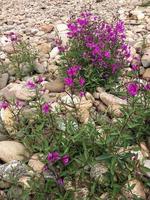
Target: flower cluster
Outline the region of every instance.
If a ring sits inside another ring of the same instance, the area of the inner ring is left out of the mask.
[[[69,32],[70,30],[69,35],[80,42],[81,41],[85,48],[84,51],[84,56],[95,66],[105,68],[110,68],[113,73],[118,69],[122,67],[121,58],[123,59],[127,59],[130,57],[130,53],[129,48],[126,44],[125,41],[125,36],[124,25],[122,21],[118,21],[115,25],[111,25],[103,21],[102,21],[97,17],[94,18],[91,14],[83,13],[80,18],[79,18],[72,24],[73,23],[68,24]]]
[[[6,101],[1,101],[0,104],[0,109],[4,109],[4,110],[9,107],[9,103]]]
[[[85,79],[81,76],[80,75],[81,66],[77,65],[75,65],[71,67],[65,72],[67,73],[67,77],[65,78],[64,79],[65,85],[73,88],[73,87],[77,86],[75,87],[80,88],[80,93],[83,93],[83,88],[85,84]]]
[[[53,151],[55,152],[49,153],[48,154],[47,158],[49,162],[53,164],[58,161],[61,161],[62,162],[64,166],[68,165],[69,161],[70,161],[70,157],[67,155],[65,155],[61,157],[59,153],[57,151]]]
[[[54,166],[54,164],[58,164],[58,166],[61,162],[63,165],[63,166],[67,166],[68,165],[70,161],[70,157],[67,155],[61,156],[59,152],[56,151],[48,153],[47,160],[48,160],[48,164],[44,166],[44,171],[48,171],[47,172],[51,171],[51,168],[53,165],[53,169],[52,171],[55,171],[56,168],[56,172],[54,173],[55,175],[56,181],[58,185],[63,185],[64,183],[64,177],[61,176],[60,173],[57,173],[57,165]],[[60,166],[59,167],[60,169]]]
[[[127,64],[128,64],[128,60],[130,56],[130,49],[124,40],[126,39],[125,32],[124,24],[122,21],[118,21],[114,24],[110,24],[102,20],[97,16],[95,16],[88,12],[83,12],[77,19],[73,19],[68,22],[68,30],[69,28],[68,36],[70,40],[69,44],[70,46],[66,52],[71,52],[68,57],[74,53],[74,57],[71,58],[70,63],[76,64],[82,66],[80,72],[87,82],[93,78],[94,80],[92,84],[99,84],[103,78],[103,82],[106,82],[106,77],[109,78],[110,76],[114,77],[114,74],[118,74],[116,73]],[[70,78],[66,80],[69,85],[74,84]],[[70,73],[70,70],[66,72]],[[87,75],[89,72],[89,78]],[[90,66],[90,69],[87,68]],[[75,52],[79,51],[79,53]]]
[[[144,84],[146,85],[141,85],[135,82],[132,82],[127,85],[127,90],[129,95],[134,97],[135,96],[137,95],[140,90],[149,91],[150,91],[150,83]]]
[[[44,80],[45,82],[45,78],[41,76],[39,76],[34,79],[36,80],[28,80],[26,84],[26,86],[27,88],[32,90],[36,89],[38,84],[41,84]]]

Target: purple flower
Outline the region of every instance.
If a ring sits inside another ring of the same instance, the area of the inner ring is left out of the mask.
[[[110,58],[111,56],[111,55],[109,51],[105,51],[104,54],[106,58]]]
[[[49,162],[53,163],[59,160],[60,160],[60,154],[59,153],[55,151],[56,152],[48,153],[48,154],[47,158]]]
[[[73,86],[74,82],[72,78],[66,77],[68,78],[64,78],[64,81],[66,85],[70,87]]]
[[[41,76],[38,76],[35,81],[37,83],[41,83],[46,80],[45,79],[45,78]]]
[[[16,101],[16,107],[20,109],[21,108],[26,105],[25,101],[22,101],[18,99]]]
[[[68,155],[64,155],[61,159],[62,162],[65,166],[68,165],[69,161],[70,161],[70,157]]]
[[[13,42],[17,42],[18,41],[18,37],[16,33],[12,32],[11,32],[6,35],[8,39],[9,39]]]
[[[128,93],[132,96],[136,96],[138,92],[139,88],[139,85],[136,83],[129,83],[127,87],[127,89]]]
[[[84,86],[85,82],[85,79],[84,78],[80,78],[79,81],[79,83],[81,87]]]
[[[146,83],[148,84],[144,85],[144,88],[146,91],[150,91],[150,83]]]
[[[43,171],[48,171],[48,167],[49,166],[45,165],[44,164]]]
[[[81,91],[80,90],[79,96],[81,97],[85,96],[85,92]]]
[[[36,88],[36,84],[31,80],[29,80],[26,84],[26,86],[30,89],[35,89]]]
[[[70,67],[67,71],[68,76],[76,76],[77,72],[82,68],[79,66],[74,66]]]
[[[132,70],[135,71],[139,70],[139,66],[135,65],[132,65]]]
[[[57,180],[57,184],[63,186],[64,184],[64,178],[62,177],[58,179]]]
[[[86,18],[81,19],[83,18],[79,18],[78,17],[77,22],[80,26],[84,26],[87,25],[88,22]]]
[[[0,104],[0,109],[4,109],[4,111],[7,107],[8,109],[9,103],[6,101],[1,101]]]
[[[42,112],[46,114],[50,112],[50,107],[49,103],[44,103],[42,106]]]

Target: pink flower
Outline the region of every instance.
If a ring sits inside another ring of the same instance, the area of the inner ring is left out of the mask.
[[[26,84],[26,86],[30,89],[35,89],[36,88],[36,84],[31,80],[29,80]]]
[[[85,96],[85,92],[81,91],[80,92],[79,94],[81,98],[82,97]]]
[[[64,155],[61,159],[62,162],[65,166],[68,165],[69,161],[70,161],[70,157],[68,155]]]
[[[58,179],[57,180],[57,184],[60,185],[64,185],[64,178],[62,177]]]
[[[4,109],[5,110],[9,105],[10,104],[6,101],[1,101],[0,104],[0,109]]]
[[[35,81],[37,83],[41,83],[46,80],[45,79],[45,78],[41,76],[38,76]]]
[[[139,70],[139,66],[135,65],[132,65],[132,70],[135,71]]]
[[[17,108],[21,108],[26,105],[25,101],[22,101],[17,99],[16,102],[16,106]]]
[[[129,83],[127,87],[127,89],[128,93],[132,96],[136,96],[138,92],[139,88],[139,85],[136,83]]]
[[[82,68],[79,66],[74,66],[70,67],[67,71],[68,76],[76,76],[77,72]]]
[[[80,78],[79,81],[80,86],[83,86],[85,83],[85,79],[84,78]]]
[[[46,165],[44,165],[43,169],[44,173],[46,171],[48,171],[48,166]]]
[[[11,40],[11,42],[17,42],[18,40],[18,35],[16,33],[12,32],[11,32],[7,34],[6,33],[7,38]]]
[[[44,103],[42,106],[42,112],[46,114],[50,112],[50,107],[49,103]]]
[[[106,58],[110,58],[111,56],[111,55],[109,51],[105,51],[104,54]]]
[[[64,79],[65,84],[70,87],[73,86],[74,83],[72,78],[67,77],[67,78]]]
[[[150,91],[150,83],[146,83],[148,84],[144,85],[144,88],[146,91]]]
[[[60,160],[60,154],[59,153],[55,151],[56,152],[48,153],[48,154],[47,158],[49,162],[53,162],[52,163],[57,161]]]

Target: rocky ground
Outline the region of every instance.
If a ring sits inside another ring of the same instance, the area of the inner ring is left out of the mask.
[[[6,33],[13,31],[19,34],[23,40],[30,42],[31,46],[35,48],[38,53],[38,57],[36,60],[36,73],[41,74],[47,79],[43,84],[43,86],[47,91],[44,97],[46,101],[53,100],[51,99],[58,101],[53,105],[54,109],[59,106],[59,102],[63,102],[68,105],[70,104],[70,97],[61,92],[64,87],[63,82],[59,79],[57,61],[59,64],[59,51],[55,44],[55,39],[57,35],[61,38],[64,44],[68,41],[66,36],[67,30],[66,22],[71,15],[76,15],[86,8],[99,15],[106,20],[111,21],[114,17],[125,21],[126,28],[127,40],[131,47],[132,54],[131,63],[139,65],[141,68],[142,81],[150,81],[150,6],[141,6],[142,2],[146,3],[149,1],[135,0],[84,0],[29,0],[13,0],[9,1],[5,0],[0,0],[0,59],[7,67],[7,69],[1,69],[0,80],[0,97],[3,97],[8,100],[13,97],[25,102],[35,95],[33,91],[29,91],[25,86],[26,81],[32,78],[30,77],[24,77],[23,80],[18,80],[12,65],[8,57],[9,54],[13,53],[13,49],[10,43],[6,38]],[[9,174],[14,173],[13,168],[20,172],[15,174],[19,181],[26,182],[22,177],[27,177],[31,172],[28,170],[26,165],[21,163],[24,157],[30,157],[23,144],[19,142],[10,139],[15,132],[13,128],[12,112],[8,109],[1,111],[1,121],[4,123],[6,130],[3,129],[0,122],[0,175],[7,180]],[[88,94],[81,104],[80,111],[82,112],[81,121],[85,123],[89,117],[89,110],[94,105],[98,111],[105,111],[112,103],[112,98],[114,102],[112,108],[115,112],[117,117],[122,114],[119,109],[119,105],[126,104],[126,101],[113,96],[98,88],[94,94]],[[37,172],[41,172],[43,165],[34,154],[27,164]],[[2,192],[1,189],[9,187],[9,183],[5,184],[0,181],[0,196]],[[150,169],[150,160],[147,160],[147,165]],[[75,102],[78,102],[78,98],[75,96]],[[138,56],[138,60],[132,58]],[[26,70],[23,66],[21,70]]]

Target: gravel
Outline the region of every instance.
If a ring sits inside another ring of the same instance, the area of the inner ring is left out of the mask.
[[[81,10],[89,9],[97,13],[103,18],[108,19],[108,20],[117,16],[118,14],[118,9],[122,7],[128,7],[132,8],[133,6],[141,3],[141,0],[85,0],[31,0],[0,0],[0,32],[3,32],[11,30],[19,31],[21,28],[21,30],[36,26],[38,23],[42,23],[46,22],[53,23],[59,20],[64,21],[69,17],[69,16],[78,14]]]

